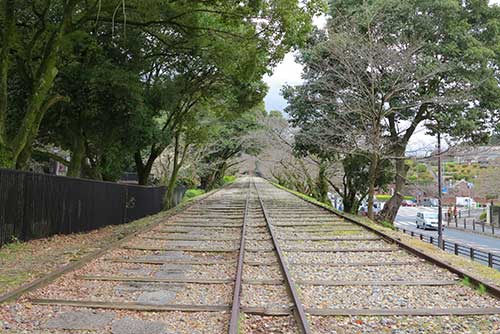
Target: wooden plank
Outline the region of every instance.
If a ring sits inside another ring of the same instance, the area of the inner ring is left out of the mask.
[[[140,238],[150,240],[157,240],[178,241],[236,241],[241,240],[238,238],[232,238],[210,237],[196,237],[198,238],[192,237],[179,237],[157,236],[149,236],[145,235],[147,236],[140,236]]]
[[[174,234],[179,233],[186,234],[192,232],[196,232],[200,231],[200,228],[191,227],[180,229],[175,228],[171,228],[165,227],[167,228],[162,228],[154,230],[152,232],[160,234]],[[230,234],[234,233],[235,235],[239,233],[238,232],[237,230],[224,231],[226,229],[222,228],[207,228],[206,230],[210,231],[212,233],[218,233],[223,230],[225,234]]]
[[[332,309],[312,308],[306,309],[306,312],[311,315],[320,316],[451,316],[480,315],[491,315],[500,314],[500,308],[487,307],[483,308],[419,308],[397,309]]]
[[[316,267],[318,266],[341,267],[355,267],[378,266],[392,266],[413,265],[425,263],[425,262],[421,260],[413,260],[409,261],[403,261],[381,262],[355,262],[349,263],[327,262],[316,263],[302,262],[290,262],[289,265],[294,266],[312,266]]]
[[[358,248],[360,249],[352,248],[341,248],[323,249],[301,248],[283,248],[282,250],[286,252],[316,252],[320,253],[331,252],[394,252],[398,250],[397,248]]]
[[[178,223],[174,224],[168,224],[168,226],[177,227],[188,227],[207,228],[241,228],[243,224],[197,224],[181,223]]]
[[[155,278],[151,277],[125,276],[107,276],[85,275],[75,277],[78,279],[86,280],[105,281],[133,282],[138,282],[161,283],[172,283],[211,284],[226,284],[233,283],[235,279],[199,279],[177,278]]]
[[[244,284],[253,285],[283,285],[284,283],[284,281],[279,279],[275,279],[259,280],[252,280],[244,279],[243,282]]]
[[[150,246],[152,247],[144,246],[124,246],[121,248],[133,250],[154,251],[178,251],[195,252],[199,252],[210,253],[208,252],[222,253],[235,252],[239,250],[239,248],[232,248],[228,249],[220,248],[204,248],[178,247],[158,247]]]
[[[195,312],[223,312],[229,310],[229,305],[195,305],[173,304],[153,305],[125,302],[111,302],[97,301],[75,300],[49,299],[30,299],[31,303],[39,305],[55,305],[62,306],[83,307],[88,308],[111,309],[157,312],[160,311],[172,311]]]
[[[279,264],[279,262],[275,261],[270,262],[252,261],[245,260],[245,265],[254,266],[274,266]]]
[[[249,239],[247,236],[246,240],[261,241],[268,241],[273,239],[271,237],[265,238],[250,237]]]
[[[324,228],[318,229],[302,228],[298,227],[300,228],[295,228],[294,227],[293,232],[302,233],[306,232],[308,233],[312,233],[316,232],[320,233],[327,232],[367,232],[366,230],[357,228],[350,229],[340,228]],[[277,232],[283,232],[283,230],[279,231]]]
[[[302,285],[325,286],[440,286],[455,285],[459,284],[459,281],[453,280],[415,280],[401,281],[397,280],[385,281],[355,281],[351,280],[347,281],[341,280],[334,280],[330,281],[320,280],[296,280],[295,283]]]
[[[278,238],[279,240],[292,241],[372,241],[383,240],[383,238],[379,237],[290,237],[286,238]]]
[[[273,248],[255,248],[247,247],[246,246],[245,251],[250,252],[273,252],[276,250]]]
[[[241,312],[249,314],[265,316],[287,316],[291,315],[293,311],[293,307],[286,308],[280,307],[248,307],[243,306],[242,308],[241,306]]]
[[[170,264],[175,264],[198,265],[223,265],[234,264],[237,262],[233,260],[223,261],[222,260],[216,261],[207,261],[185,260],[153,260],[133,259],[129,259],[111,258],[104,261],[107,261],[117,263],[122,263],[145,264],[157,265]]]
[[[352,224],[342,224],[322,223],[273,223],[273,226],[280,227],[309,227],[313,226],[330,227],[348,227],[355,226]]]

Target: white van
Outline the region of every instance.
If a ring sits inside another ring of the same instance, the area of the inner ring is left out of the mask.
[[[427,212],[419,212],[417,213],[416,222],[417,228],[428,229],[438,230],[438,215],[437,213]]]

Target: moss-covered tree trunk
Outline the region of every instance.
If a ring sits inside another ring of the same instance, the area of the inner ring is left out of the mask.
[[[318,176],[317,181],[318,200],[322,202],[327,203],[329,202],[328,195],[328,184],[326,172],[327,170],[327,163],[323,160],[321,160],[319,166]]]
[[[383,221],[393,223],[396,217],[398,211],[403,201],[404,193],[409,166],[405,162],[405,146],[400,146],[395,152],[397,159],[395,162],[395,186],[393,195],[386,203],[383,210],[378,214],[377,218],[379,221]]]
[[[378,164],[379,160],[378,153],[373,153],[370,164],[368,180],[368,205],[367,214],[370,219],[374,219],[374,212],[375,192],[377,178]]]
[[[174,154],[172,172],[169,180],[167,186],[167,191],[165,196],[164,205],[165,209],[169,209],[175,206],[174,199],[174,194],[177,182],[179,171],[184,161],[189,144],[185,143],[182,153],[180,149],[181,144],[180,143],[180,132],[175,137],[174,150]]]
[[[57,65],[57,60],[63,37],[71,25],[71,18],[77,1],[73,0],[65,2],[63,16],[61,23],[52,33],[44,47],[40,62],[34,74],[30,93],[26,101],[25,115],[12,138],[8,138],[6,128],[7,96],[8,88],[7,76],[9,69],[9,55],[15,34],[15,25],[12,23],[15,19],[14,1],[9,0],[4,2],[5,27],[2,36],[3,47],[0,56],[0,73],[2,77],[0,83],[0,167],[13,168],[18,164],[23,165],[30,154],[30,147],[38,132],[38,128],[46,110],[45,106],[50,106],[51,101],[48,97],[58,72]]]
[[[15,0],[5,0],[1,9],[3,12],[3,28],[0,35],[1,39],[0,66],[0,167],[9,168],[14,168],[15,164],[12,151],[8,144],[6,129],[6,125],[8,101],[8,78],[9,64],[10,50],[13,40],[15,37],[15,14],[14,10]]]
[[[84,161],[86,152],[85,143],[85,137],[81,133],[75,137],[71,154],[71,159],[68,167],[67,176],[74,177],[82,177],[82,168]]]

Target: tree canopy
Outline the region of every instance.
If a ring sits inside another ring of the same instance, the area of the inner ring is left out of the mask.
[[[1,3],[0,16],[0,167],[27,169],[32,159],[48,156],[68,166],[68,175],[116,181],[124,170],[133,168],[138,172],[140,184],[148,184],[153,165],[164,152],[174,152],[170,185],[175,185],[179,167],[184,163],[183,152],[209,143],[211,135],[220,136],[224,133],[235,141],[239,140],[235,133],[249,120],[244,116],[261,103],[267,89],[262,80],[289,51],[302,46],[312,29],[312,18],[325,8],[322,0],[297,1],[293,0],[225,2],[210,1],[124,0],[109,1],[95,0],[40,0],[25,2],[6,0]],[[228,125],[216,131],[199,125],[218,122]],[[236,156],[241,147],[236,143],[224,143]]]
[[[367,157],[372,172],[367,179],[372,200],[375,188],[377,165],[388,158],[393,161],[395,170],[395,193],[379,216],[379,220],[392,221],[402,201],[407,171],[404,161],[409,140],[419,127],[427,127],[430,133],[440,132],[457,142],[484,142],[498,120],[500,93],[498,65],[499,58],[498,35],[500,12],[498,7],[489,5],[487,1],[374,0],[370,1],[342,0],[330,2],[330,17],[327,31],[317,33],[301,51],[298,59],[304,66],[304,83],[294,87],[285,87],[284,94],[289,102],[288,112],[293,125],[300,128],[309,143],[297,143],[311,152],[329,157],[362,154]]]

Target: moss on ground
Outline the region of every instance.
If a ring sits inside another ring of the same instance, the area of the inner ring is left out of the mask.
[[[187,201],[191,199],[199,196],[204,194],[206,192],[202,189],[192,188],[194,189],[188,189],[185,194],[182,201]]]

